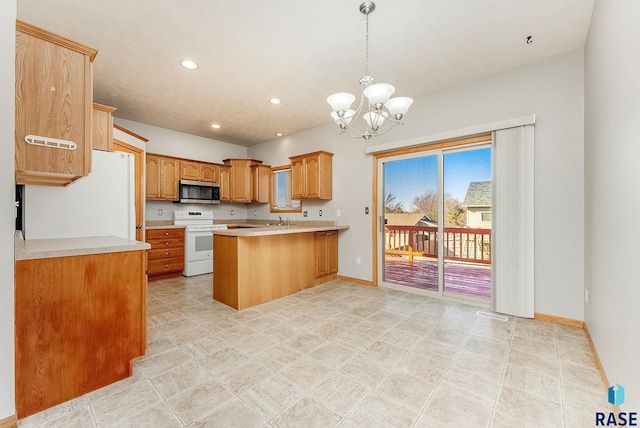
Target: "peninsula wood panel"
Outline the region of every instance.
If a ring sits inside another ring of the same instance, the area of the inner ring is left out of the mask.
[[[131,375],[133,358],[144,354],[146,345],[146,299],[145,250],[103,254],[15,261],[15,335],[16,399],[17,417],[22,418],[82,395]]]
[[[237,309],[242,309],[263,303],[301,291],[314,285],[315,271],[315,236],[313,232],[305,233],[242,237],[214,235],[214,284],[213,289],[214,299]]]

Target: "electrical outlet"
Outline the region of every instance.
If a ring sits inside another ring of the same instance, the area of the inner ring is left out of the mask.
[[[361,263],[361,257],[357,256],[359,257],[356,257],[356,264],[360,265]]]
[[[337,209],[337,211],[336,216],[339,217],[341,216],[341,209]]]
[[[163,216],[163,209],[158,209],[158,216]]]
[[[257,216],[257,210],[254,210],[254,216]]]
[[[319,210],[319,216],[322,216],[322,210]]]
[[[588,289],[585,289],[585,303],[589,304],[589,293]]]
[[[230,210],[230,215],[232,215],[233,217],[234,213],[234,210],[232,210],[234,209]]]
[[[303,211],[303,217],[308,217],[308,215],[307,211]]]

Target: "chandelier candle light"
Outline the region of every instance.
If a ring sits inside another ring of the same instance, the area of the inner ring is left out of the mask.
[[[374,83],[374,78],[369,75],[368,65],[369,55],[369,40],[368,17],[375,9],[375,3],[368,1],[361,4],[359,8],[360,12],[365,15],[366,25],[366,58],[365,75],[359,82],[362,88],[361,102],[356,110],[350,108],[355,99],[355,95],[343,92],[332,94],[326,100],[333,110],[331,116],[341,129],[340,134],[345,133],[354,138],[364,138],[367,143],[371,137],[384,134],[397,124],[403,124],[401,120],[413,102],[413,98],[405,97],[390,98],[395,91],[394,85],[386,83]],[[361,134],[350,127],[352,121],[357,118],[363,109],[365,97],[367,98],[368,112],[363,114],[363,118],[369,127]],[[382,127],[385,122],[387,123],[384,130]]]

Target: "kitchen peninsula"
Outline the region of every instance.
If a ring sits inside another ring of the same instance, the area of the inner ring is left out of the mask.
[[[145,353],[146,343],[146,254],[149,244],[111,236],[99,236],[80,238],[42,239],[24,240],[20,232],[15,233],[15,292],[16,408],[18,417],[23,418],[132,375],[132,359]]]
[[[213,299],[239,310],[274,300],[332,280],[337,277],[337,263],[338,255],[337,244],[338,230],[348,230],[348,226],[273,225],[267,226],[214,231],[214,256]]]

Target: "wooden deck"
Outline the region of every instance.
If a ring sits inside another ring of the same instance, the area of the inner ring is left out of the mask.
[[[411,261],[398,257],[387,257],[385,261],[385,269],[384,278],[386,282],[434,291],[438,291],[437,272],[437,263],[434,259],[415,258]],[[445,292],[477,298],[486,299],[491,299],[491,268],[485,265],[476,265],[452,263],[445,263]]]

